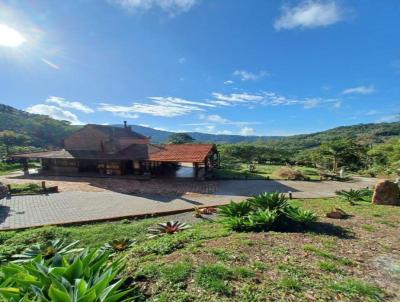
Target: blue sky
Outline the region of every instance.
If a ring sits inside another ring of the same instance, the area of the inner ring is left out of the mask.
[[[0,1],[0,102],[35,113],[45,114],[77,124],[87,123],[114,124],[126,120],[130,123],[168,130],[251,135],[286,135],[319,131],[342,125],[399,120],[400,106],[400,2],[396,0],[377,1],[373,0],[356,1],[322,0],[318,1],[210,0],[130,0],[20,1]]]

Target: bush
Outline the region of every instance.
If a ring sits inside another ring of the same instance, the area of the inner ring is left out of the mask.
[[[306,180],[306,176],[301,171],[297,170],[287,167],[282,167],[274,173],[278,177],[290,180]]]
[[[10,263],[2,267],[0,271],[0,297],[8,301],[129,301],[125,297],[129,295],[133,289],[121,290],[125,280],[116,277],[123,267],[123,263],[121,258],[109,262],[109,254],[101,250],[91,250],[87,249],[82,253],[75,257],[56,254],[54,258],[50,260],[46,260],[40,255],[29,262],[20,264]]]
[[[242,232],[245,231],[267,231],[273,229],[280,229],[292,226],[306,226],[316,222],[317,216],[313,212],[289,205],[288,201],[284,194],[274,193],[263,193],[261,194],[247,199],[247,200],[237,203],[232,202],[229,204],[220,207],[219,215],[223,217],[222,222],[224,224],[231,230]]]

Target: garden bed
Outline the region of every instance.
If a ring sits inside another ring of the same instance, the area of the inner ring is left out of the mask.
[[[44,186],[34,183],[30,183],[26,184],[17,184],[9,185],[9,194],[13,196],[32,195],[36,195],[52,193],[58,193],[58,186],[46,187],[42,187]]]

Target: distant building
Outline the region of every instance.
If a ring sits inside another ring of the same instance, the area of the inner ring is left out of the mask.
[[[29,159],[40,159],[42,167],[42,173],[61,175],[68,175],[82,173],[90,174],[95,173],[107,175],[156,175],[160,172],[170,169],[181,163],[189,163],[193,165],[195,177],[203,176],[211,169],[219,165],[219,155],[215,144],[178,144],[156,145],[150,143],[150,138],[135,132],[124,122],[124,127],[117,127],[89,124],[72,134],[64,140],[64,149],[61,150],[14,155],[14,157],[25,162]]]

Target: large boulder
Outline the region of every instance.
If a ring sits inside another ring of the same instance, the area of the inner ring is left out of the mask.
[[[5,198],[8,194],[8,187],[2,183],[0,183],[0,199]]]
[[[391,181],[387,180],[381,180],[376,184],[372,199],[373,204],[392,205],[400,205],[400,190],[399,186],[395,183]]]

